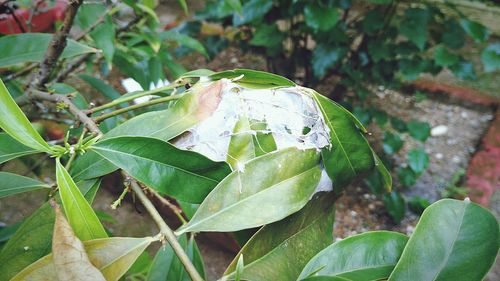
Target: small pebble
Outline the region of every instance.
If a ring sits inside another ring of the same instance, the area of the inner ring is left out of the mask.
[[[238,62],[237,58],[234,57],[230,59],[230,62],[234,64],[237,63],[238,63]]]
[[[443,154],[441,153],[436,153],[435,156],[435,158],[441,160],[439,159],[443,159]]]
[[[468,117],[468,113],[464,111],[462,112],[460,113],[462,114],[460,114],[462,118],[467,118]]]
[[[454,157],[453,155],[452,162],[457,163],[457,164],[461,162],[461,160],[459,156],[455,155]]]
[[[448,127],[445,125],[439,125],[431,129],[431,136],[440,136],[445,135],[448,131]]]
[[[448,145],[456,145],[458,142],[458,140],[454,139],[448,139],[447,142]]]

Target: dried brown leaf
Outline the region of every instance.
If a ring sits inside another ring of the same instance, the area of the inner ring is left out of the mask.
[[[88,257],[83,244],[75,235],[69,224],[62,213],[59,206],[54,202],[52,202],[56,213],[56,220],[54,229],[52,245],[53,259],[56,274],[58,281],[105,281],[103,274],[91,263]]]

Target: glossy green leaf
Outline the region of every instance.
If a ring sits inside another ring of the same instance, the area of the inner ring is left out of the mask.
[[[467,200],[463,201],[448,199],[443,199],[432,205],[425,210],[415,230],[407,244],[400,259],[390,277],[389,281],[451,280],[458,281],[482,280],[494,262],[500,245],[499,236],[499,225],[497,220],[489,211],[478,205]]]
[[[9,240],[0,253],[0,280],[8,280],[29,265],[46,255],[50,253],[51,247],[52,236],[55,218],[53,210],[48,203],[45,203],[30,216],[24,220],[19,228]],[[92,193],[98,188],[99,180],[91,180],[77,183],[79,188],[87,200],[93,200]],[[19,245],[23,245],[21,248]]]
[[[463,61],[451,66],[450,69],[456,77],[466,80],[473,80],[477,79],[476,73],[474,69],[474,67],[472,63],[467,61]]]
[[[127,121],[108,132],[102,137],[105,139],[120,136],[140,136],[156,138],[167,141],[179,135],[205,118],[212,114],[206,110],[205,103],[210,102],[216,94],[208,93],[209,95],[205,97],[205,93],[194,89],[191,93],[181,98],[171,107],[165,110],[145,113],[135,117]],[[89,151],[83,155],[78,157],[72,166],[71,173],[75,180],[80,180],[89,179],[102,176],[115,171],[117,167],[94,151]],[[81,79],[90,79],[82,76]],[[199,88],[203,89],[204,84]]]
[[[319,30],[321,31],[325,31],[329,30],[334,27],[340,18],[340,14],[337,8],[329,5],[322,5],[316,2],[310,1],[305,6],[304,11],[305,23],[315,31]]]
[[[92,208],[76,185],[71,177],[58,160],[56,162],[56,178],[64,210],[70,225],[79,239],[83,241],[100,238],[106,238],[107,234]]]
[[[391,273],[399,259],[408,240],[408,237],[400,233],[384,231],[373,231],[349,237],[340,241],[336,242],[323,250],[310,260],[300,274],[299,280],[310,280],[305,278],[312,276],[328,276],[344,278],[348,280],[365,281],[387,279]]]
[[[238,78],[235,82],[245,87],[254,88],[273,88],[280,87],[295,86],[295,83],[288,79],[278,75],[266,72],[247,69],[234,69],[215,73],[209,76],[213,80],[218,80],[224,78],[231,79]]]
[[[41,189],[50,189],[50,186],[45,183],[39,181],[34,179],[15,174],[6,172],[0,172],[0,198],[20,193],[25,192]]]
[[[86,251],[91,263],[98,269],[108,281],[112,281],[119,280],[122,275],[126,272],[138,257],[147,247],[152,242],[157,240],[151,237],[139,238],[129,238],[115,237],[113,238],[108,238],[91,240],[83,242]],[[49,254],[29,266],[11,279],[11,281],[32,280],[46,281],[57,280],[52,254]]]
[[[239,0],[224,0],[231,8],[237,12],[237,13],[242,14],[243,11],[241,1]]]
[[[118,169],[117,167],[107,160],[95,152],[90,150],[84,154],[78,157],[73,163],[71,167],[70,173],[72,177],[75,181],[85,180],[100,177],[113,172]]]
[[[487,40],[489,36],[489,32],[488,29],[481,24],[477,22],[466,19],[460,19],[460,24],[464,31],[472,38],[477,42],[483,42]]]
[[[491,72],[500,69],[500,43],[493,43],[495,44],[491,44],[482,51],[481,56],[481,60],[483,64],[485,72]]]
[[[140,181],[163,194],[167,194],[186,202],[195,203],[200,203],[205,197],[230,171],[229,166],[224,162],[214,162],[202,155],[194,152],[179,149],[168,143],[157,139],[142,137],[118,137],[104,140],[97,143],[93,146],[93,150],[117,166],[124,170],[130,175]]]
[[[428,33],[427,29],[430,18],[430,14],[429,10],[425,9],[417,8],[409,8],[405,10],[404,19],[399,26],[399,30],[401,34],[407,38],[412,42],[421,50],[423,50],[426,42]]]
[[[300,280],[303,281],[354,281],[356,280],[352,280],[340,277],[334,276],[312,276],[314,277],[310,277]]]
[[[48,47],[53,35],[49,33],[22,33],[20,34],[8,35],[0,38],[0,68],[8,67],[19,63],[32,62],[41,62]],[[70,39],[68,39],[67,45],[60,57],[62,59],[68,58],[83,54],[96,52],[96,49],[90,47]]]
[[[429,157],[423,148],[415,148],[417,149],[413,149],[408,152],[408,163],[410,167],[416,174],[420,174],[427,169],[427,168],[429,164]]]
[[[317,102],[321,111],[330,130],[331,147],[322,148],[322,157],[325,168],[335,187],[342,188],[347,185],[361,174],[366,172],[373,168],[375,164],[372,151],[368,143],[351,118],[340,105],[319,94],[314,92],[314,98]]]
[[[183,226],[178,230],[179,234],[196,231],[234,231],[264,225],[281,219],[301,209],[308,201],[319,181],[321,173],[319,165],[319,155],[314,149],[302,150],[295,148],[287,148],[255,158],[247,163],[243,169],[234,171],[218,184],[216,188],[206,197],[189,223]],[[262,176],[262,171],[267,171],[266,176]]]
[[[278,222],[263,227],[254,235],[235,258],[226,271],[224,279],[231,279],[234,275],[239,257],[243,255],[245,262],[241,275],[242,280],[264,281],[271,280],[296,280],[305,264],[320,251],[333,242],[334,198],[331,193],[322,193],[318,194],[300,211]]]
[[[189,281],[191,280],[185,269],[169,244],[166,244],[160,248],[156,254],[147,276],[147,281]],[[193,237],[187,240],[186,235],[183,235],[178,238],[179,243],[182,247],[193,264],[202,277],[205,277],[203,264],[199,250]]]
[[[47,152],[51,151],[50,147],[34,128],[9,93],[3,82],[0,79],[0,128],[21,143],[34,149]],[[5,38],[9,36],[0,38],[0,41]]]
[[[20,143],[6,133],[0,133],[0,164],[15,158],[27,155],[38,153],[39,151],[35,149],[31,148]]]

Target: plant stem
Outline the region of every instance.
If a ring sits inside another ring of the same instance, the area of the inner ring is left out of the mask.
[[[187,272],[193,281],[203,281],[203,280],[187,255],[184,251],[182,247],[179,243],[176,236],[170,228],[164,221],[161,216],[155,208],[138,183],[132,180],[131,185],[132,190],[134,191],[141,202],[147,210],[155,222],[159,227],[161,233],[169,243],[176,254],[182,263]]]
[[[108,103],[91,109],[86,111],[87,114],[91,114],[100,111],[113,107],[121,103],[127,102],[137,98],[145,96],[150,95],[169,90],[175,89],[178,85],[171,84],[166,86],[147,91],[139,92],[135,94],[120,98],[119,98]]]
[[[182,211],[179,207],[172,203],[157,192],[153,189],[148,187],[147,190],[147,191],[155,196],[162,204],[166,206],[174,212],[183,225],[187,223],[186,219],[182,216]]]
[[[150,101],[138,104],[119,109],[114,111],[94,118],[95,122],[99,123],[100,122],[104,120],[115,116],[129,111],[161,103],[178,99],[185,95],[186,94],[177,94],[179,95],[174,95],[156,99],[150,100]]]

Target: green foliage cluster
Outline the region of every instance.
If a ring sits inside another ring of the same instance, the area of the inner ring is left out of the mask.
[[[495,261],[500,243],[498,222],[489,211],[470,201],[442,200],[425,209],[412,237],[390,232],[369,232],[334,243],[332,234],[335,215],[335,202],[350,183],[373,172],[377,181],[373,186],[380,192],[391,191],[392,180],[388,170],[367,142],[364,124],[344,107],[311,89],[299,86],[287,78],[265,72],[241,69],[217,72],[202,69],[180,74],[184,71],[173,59],[186,47],[208,56],[209,50],[187,35],[170,31],[159,31],[154,1],[122,1],[137,15],[137,21],[124,31],[118,28],[113,16],[120,9],[94,3],[83,4],[76,17],[76,24],[83,30],[93,27],[86,36],[68,43],[60,62],[50,75],[48,84],[31,94],[43,101],[54,102],[58,112],[50,116],[75,118],[85,126],[65,128],[65,137],[49,143],[32,122],[40,112],[31,103],[20,103],[25,97],[23,83],[30,83],[29,79],[10,80],[6,85],[0,79],[0,164],[27,158],[46,157],[56,168],[53,182],[46,182],[12,173],[0,172],[0,198],[37,190],[46,190],[49,200],[21,222],[0,229],[0,280],[89,280],[90,272],[100,280],[205,280],[203,258],[194,239],[197,232],[250,232],[252,238],[240,240],[242,248],[220,280],[368,280],[372,278],[394,280],[481,280]],[[267,125],[254,123],[242,113],[229,138],[228,158],[224,161],[215,161],[202,154],[177,147],[174,141],[213,114],[213,102],[220,97],[223,83],[236,83],[240,90],[260,91],[266,95],[283,88],[307,96],[318,110],[328,132],[328,146],[308,149],[292,147],[278,149],[273,131],[266,132]],[[115,237],[101,222],[111,220],[109,215],[94,211],[92,205],[103,177],[119,170],[126,176],[125,189],[116,206],[131,189],[159,225],[160,233],[150,238]],[[29,33],[0,37],[0,49],[7,49],[14,44],[19,48],[9,52],[0,52],[0,66],[16,71],[22,63],[40,63],[50,42],[50,35]],[[178,215],[183,225],[172,233],[142,190],[174,199],[186,215]],[[83,57],[89,70],[99,69],[97,76],[90,71],[76,76],[101,94],[96,105],[90,102],[95,100],[58,76]],[[330,30],[338,25],[341,14],[339,8],[329,9],[309,5],[305,14],[311,28]],[[134,78],[147,90],[122,94],[102,79],[113,67]],[[273,7],[273,2],[250,1],[242,5],[237,1],[224,1],[226,5],[256,21]],[[416,121],[407,124],[391,120],[391,125],[422,141],[428,137],[428,130]],[[416,174],[422,173],[428,165],[427,155],[419,148],[408,153],[409,169]],[[395,192],[384,195],[395,217],[401,216],[402,197]],[[333,191],[316,192],[323,168],[333,183]],[[151,84],[165,78],[164,67],[174,81],[168,85],[149,90]],[[388,134],[386,153],[398,151],[397,136]],[[151,243],[163,242],[167,241],[152,258],[145,250]],[[339,19],[325,18],[317,22],[316,16],[326,12],[338,15]],[[135,98],[154,95],[151,100],[139,104],[131,103]],[[259,45],[265,41],[265,34],[251,39]],[[389,119],[377,114],[380,123]],[[250,23],[239,17],[239,25]],[[250,2],[253,8],[246,12]]]
[[[306,1],[278,0],[274,1],[256,0],[233,1],[213,0],[207,2],[205,9],[196,14],[196,20],[219,23],[233,31],[228,32],[239,48],[264,56],[271,71],[299,81],[305,85],[313,86],[332,78],[338,80],[329,96],[353,108],[353,112],[365,125],[373,121],[385,131],[383,147],[386,154],[383,159],[390,166],[391,155],[397,152],[404,145],[399,133],[407,133],[416,140],[423,142],[429,137],[430,129],[428,123],[411,120],[407,123],[387,115],[382,108],[375,108],[364,101],[374,85],[381,85],[387,88],[399,88],[418,78],[423,73],[436,74],[445,68],[461,79],[476,79],[477,66],[462,55],[467,42],[471,41],[482,47],[481,58],[483,72],[489,72],[500,69],[498,42],[488,43],[491,32],[481,24],[466,17],[454,2],[425,1],[421,2],[382,0],[324,0]],[[397,175],[399,187],[411,187],[427,167],[428,156],[423,156],[423,150],[419,149],[408,154],[406,168],[389,168]],[[380,190],[375,187],[375,178],[370,186],[373,191]],[[354,97],[345,95],[346,91],[355,93]],[[387,206],[391,215],[395,210],[391,210],[392,203]],[[385,127],[390,119],[392,128]],[[392,216],[397,223],[400,216]],[[403,200],[400,194],[393,197]],[[226,40],[223,34],[219,41]],[[392,200],[386,197],[385,202]]]

